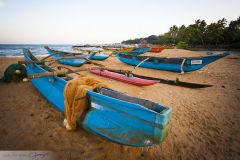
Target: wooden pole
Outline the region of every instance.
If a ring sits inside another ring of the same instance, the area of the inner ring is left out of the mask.
[[[50,76],[58,76],[65,75],[78,72],[82,71],[86,71],[91,70],[99,69],[99,67],[92,67],[94,68],[81,69],[81,68],[74,70],[62,70],[50,72],[46,72],[33,74],[29,74],[28,77],[29,79],[38,78]]]

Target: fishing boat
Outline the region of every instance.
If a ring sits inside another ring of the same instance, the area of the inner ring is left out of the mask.
[[[131,51],[131,53],[142,54],[147,52],[151,52],[158,53],[165,49],[164,47],[152,47],[154,48],[150,47],[152,48],[137,48]]]
[[[158,81],[153,80],[149,80],[145,79],[132,76],[129,77],[125,75],[118,73],[112,72],[105,70],[91,70],[90,72],[94,74],[95,74],[105,77],[117,80],[123,82],[139,86],[145,86],[152,85],[158,83]]]
[[[124,49],[120,49],[120,52],[130,52],[136,48],[122,48]]]
[[[164,58],[156,57],[144,56],[140,56],[132,54],[118,53],[117,56],[119,60],[127,64],[134,66],[139,66],[145,68],[149,68],[153,69],[170,71],[177,72],[189,72],[198,70],[211,63],[215,61],[228,55],[229,55],[229,52],[223,52],[223,53],[216,55],[209,56],[203,57],[196,57],[188,58],[190,57],[172,58]]]
[[[158,53],[165,49],[164,47],[154,47],[156,48],[151,48],[150,52]]]
[[[130,96],[108,88],[98,88],[94,91],[87,90],[87,93],[91,106],[81,124],[86,130],[96,135],[114,142],[126,145],[135,146],[152,146],[161,144],[170,131],[172,109],[151,101],[135,97]],[[64,113],[64,88],[68,80],[73,79],[69,76],[64,77],[56,76],[44,76],[46,77],[34,78],[32,80],[32,84],[38,89],[40,93],[59,110]],[[51,72],[55,70],[46,65],[37,63],[38,59],[33,56],[30,51],[25,49],[23,50],[25,61],[29,62],[27,65],[27,73],[30,75]]]
[[[137,48],[133,50],[129,53],[140,54],[141,54],[151,51],[151,48]]]
[[[57,59],[58,62],[62,64],[78,67],[83,65],[83,64],[87,63],[87,59],[91,59],[96,53],[95,53],[88,55],[75,55],[74,53],[58,51],[50,49],[50,48],[46,46],[43,48],[45,48],[51,56],[55,59]],[[71,56],[73,57],[68,57]]]
[[[45,48],[48,52],[50,54],[54,54],[53,58],[54,57],[57,58],[62,57],[67,55],[70,56],[75,55],[76,57],[77,58],[82,57],[92,60],[104,60],[108,58],[110,56],[106,55],[96,55],[97,52],[93,52],[92,54],[87,54],[77,53],[67,52],[55,50],[48,48],[50,47],[45,46]],[[66,62],[71,62],[69,63],[67,64],[71,65],[72,63],[72,66],[77,66],[73,64],[75,64],[75,63],[79,61],[80,62],[85,60],[83,59],[70,59],[75,61],[72,62],[70,60]],[[65,58],[64,60],[61,60],[58,62],[64,64],[65,61],[66,63]]]
[[[100,55],[95,55],[90,58],[92,60],[104,60],[108,58],[110,56],[102,54]]]

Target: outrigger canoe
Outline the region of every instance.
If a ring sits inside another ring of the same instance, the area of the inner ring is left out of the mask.
[[[76,55],[72,53],[68,52],[64,52],[53,50],[46,46],[44,47],[48,52],[54,59],[58,59],[57,61],[62,64],[65,64],[66,65],[78,67],[83,65],[83,64],[87,63],[87,59],[91,59],[91,57],[92,57],[97,53],[95,53],[88,55]],[[71,57],[69,59],[69,56],[73,56]]]
[[[141,78],[130,76],[132,77],[128,77],[122,74],[117,73],[104,70],[91,70],[90,72],[94,74],[95,74],[105,77],[113,79],[127,83],[139,86],[145,86],[152,85],[158,83],[158,81],[153,80],[149,80]]]
[[[116,54],[119,60],[125,63],[130,65],[135,66],[139,65],[140,67],[149,68],[153,69],[170,71],[177,72],[189,72],[198,70],[211,63],[219,59],[228,55],[229,55],[229,52],[224,52],[224,53],[216,55],[208,56],[204,57],[188,58],[190,57],[183,58],[185,57],[179,58],[162,58],[158,57],[140,56],[131,54],[121,53]]]
[[[114,90],[107,88],[99,88],[94,91],[87,91],[91,107],[85,116],[82,122],[82,126],[88,131],[96,135],[114,142],[126,145],[135,146],[152,146],[161,144],[170,131],[172,109],[151,101],[135,97],[132,97]],[[67,82],[72,77],[49,76],[32,79],[32,83],[50,103],[51,102],[59,111],[64,112],[64,88]],[[27,74],[33,74],[50,72],[55,71],[47,65],[38,65],[39,60],[31,54],[29,50],[25,50],[23,51],[25,59],[30,64],[27,64]],[[36,62],[35,64],[31,64],[31,62]]]
[[[151,51],[151,48],[137,48],[133,50],[130,52],[136,54],[141,54]]]
[[[48,52],[50,54],[54,54],[54,57],[59,58],[59,57],[63,57],[65,55],[76,55],[76,58],[78,57],[82,57],[92,60],[104,60],[108,58],[110,56],[106,55],[96,55],[96,52],[92,52],[94,53],[88,55],[86,54],[75,53],[62,51],[55,50],[48,48],[50,47],[45,46],[45,48]],[[73,59],[74,60],[82,60],[83,62],[83,59]],[[63,61],[64,63],[64,60],[60,60]],[[74,61],[73,64],[75,63]],[[71,63],[70,64],[71,66]]]
[[[104,60],[108,58],[110,56],[106,55],[95,55],[90,58],[92,60]]]
[[[161,48],[137,48],[129,52],[129,53],[138,54],[138,55],[143,54],[147,52],[151,52],[158,53],[165,49],[164,47],[159,47]]]

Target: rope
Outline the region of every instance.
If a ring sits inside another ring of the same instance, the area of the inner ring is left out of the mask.
[[[183,67],[186,60],[187,59],[183,59],[182,63],[181,64],[181,74],[185,74],[184,73]]]
[[[133,68],[134,69],[130,71],[133,72],[135,70],[142,64],[146,61],[152,57],[148,57],[142,61],[136,66]]]
[[[179,73],[178,76],[176,78],[175,83],[178,83],[180,80],[180,78],[184,73],[183,67],[186,60],[187,59],[183,59],[183,60],[180,67],[181,71],[180,75]]]

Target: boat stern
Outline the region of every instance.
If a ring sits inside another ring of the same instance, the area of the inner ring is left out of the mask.
[[[161,144],[165,139],[168,135],[170,131],[171,127],[171,121],[172,113],[172,109],[166,107],[163,111],[156,116],[156,119],[155,123],[161,127],[156,127],[155,129],[154,136],[154,140],[156,141],[155,143]]]

